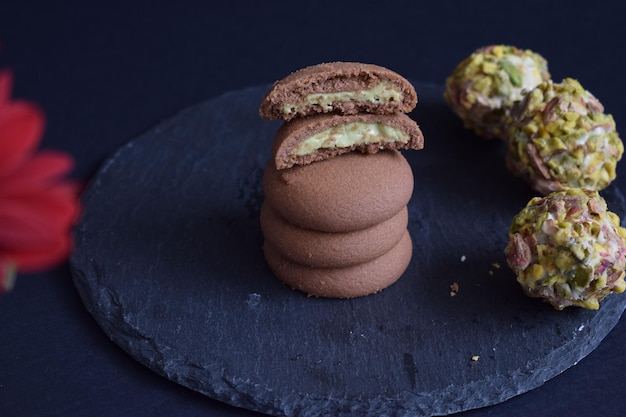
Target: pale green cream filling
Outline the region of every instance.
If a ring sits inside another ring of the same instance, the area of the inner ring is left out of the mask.
[[[290,114],[300,108],[306,106],[315,105],[327,110],[332,110],[332,105],[337,102],[352,101],[377,103],[391,101],[401,102],[402,98],[401,92],[394,88],[393,83],[386,81],[382,81],[373,88],[354,91],[350,91],[330,93],[318,93],[307,95],[303,102],[287,104],[283,106],[283,114]]]
[[[314,135],[304,140],[294,147],[293,155],[300,156],[309,154],[319,149],[340,148],[344,148],[356,145],[376,143],[396,142],[407,143],[409,139],[408,135],[401,129],[379,123],[354,122],[329,128]]]

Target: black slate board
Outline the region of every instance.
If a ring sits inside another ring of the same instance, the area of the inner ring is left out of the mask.
[[[189,108],[127,144],[103,165],[83,196],[84,215],[76,231],[76,247],[71,261],[75,283],[85,304],[107,335],[138,361],[171,380],[229,404],[275,415],[300,416],[393,416],[444,415],[497,403],[536,387],[576,363],[594,349],[618,321],[626,305],[626,296],[609,295],[598,312],[572,308],[561,312],[523,294],[505,263],[503,251],[511,218],[533,195],[528,186],[505,171],[503,143],[484,141],[464,130],[442,100],[442,86],[415,83],[421,101],[412,115],[427,137],[425,150],[405,152],[415,174],[415,193],[408,207],[415,254],[407,271],[397,283],[376,295],[350,300],[317,299],[289,289],[272,276],[262,257],[258,212],[263,196],[260,181],[278,122],[265,122],[257,116],[258,105],[267,85],[230,93]],[[610,188],[603,192],[611,210],[623,217],[626,204],[618,189]],[[452,298],[449,286],[457,281],[459,292]]]

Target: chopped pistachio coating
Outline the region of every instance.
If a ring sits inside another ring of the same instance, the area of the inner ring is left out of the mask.
[[[513,219],[509,232],[509,241],[505,249],[508,264],[515,273],[518,281],[527,295],[543,299],[559,311],[570,305],[597,310],[601,300],[611,293],[622,293],[626,287],[624,279],[626,264],[626,229],[620,227],[620,219],[615,213],[608,211],[606,201],[594,190],[572,189],[556,192],[543,197],[534,197]]]
[[[512,172],[528,181],[533,189],[542,194],[573,188],[585,188],[595,190],[601,190],[608,186],[616,177],[616,164],[621,158],[624,150],[622,142],[618,135],[613,117],[604,113],[604,109],[600,102],[574,79],[566,78],[560,83],[548,81],[542,83],[524,96],[511,113],[513,119],[509,132],[507,159],[507,165]]]
[[[529,50],[523,50],[507,45],[491,45],[477,50],[459,64],[447,79],[444,97],[451,108],[463,121],[466,128],[471,129],[478,135],[488,139],[505,139],[508,132],[507,122],[509,113],[515,102],[522,98],[522,92],[533,88],[550,77],[546,60],[541,55]]]

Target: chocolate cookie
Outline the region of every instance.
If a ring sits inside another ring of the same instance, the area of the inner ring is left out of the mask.
[[[404,156],[398,150],[385,150],[374,154],[348,153],[312,164],[294,167],[284,170],[277,170],[271,160],[267,166],[263,178],[265,201],[285,220],[297,226],[324,232],[345,232],[369,228],[398,214],[408,203],[412,194],[414,182],[412,170]]]
[[[412,255],[412,243],[410,235],[407,230],[397,245],[387,253],[371,261],[352,266],[340,268],[314,268],[291,262],[282,257],[272,245],[266,241],[263,248],[266,260],[270,268],[279,279],[291,288],[299,290],[313,296],[335,298],[351,298],[364,296],[375,293],[389,286],[398,280],[409,265]]]
[[[422,149],[424,145],[424,137],[418,125],[409,117],[401,112],[391,115],[379,115],[362,113],[346,116],[323,114],[297,119],[283,124],[277,132],[273,144],[273,153],[277,169],[283,169],[298,165],[304,165],[356,150],[366,153],[375,153],[385,149]]]
[[[260,223],[265,238],[280,255],[290,261],[313,267],[342,267],[354,265],[369,261],[382,255],[396,246],[406,230],[408,222],[408,211],[406,207],[393,217],[369,228],[353,232],[335,233],[319,232],[298,227],[290,224],[283,219],[267,203],[261,206]]]
[[[261,103],[259,113],[261,117],[271,120],[283,119],[287,121],[299,117],[320,113],[356,114],[362,112],[381,114],[388,114],[396,112],[409,112],[414,109],[417,103],[417,95],[411,83],[395,72],[377,65],[351,62],[334,62],[319,64],[301,69],[276,82],[263,99]]]

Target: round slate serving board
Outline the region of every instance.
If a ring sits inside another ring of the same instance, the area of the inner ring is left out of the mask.
[[[75,283],[85,304],[107,335],[138,361],[171,380],[229,404],[274,415],[299,416],[395,416],[444,415],[497,403],[536,387],[570,367],[594,349],[618,321],[626,305],[626,296],[609,295],[598,312],[572,308],[560,312],[523,294],[506,264],[503,252],[511,219],[533,195],[528,186],[505,170],[503,143],[481,140],[465,130],[442,100],[442,86],[415,83],[421,101],[411,116],[419,123],[426,137],[425,150],[404,152],[415,174],[415,192],[409,204],[409,227],[414,243],[413,259],[400,281],[376,295],[348,300],[310,298],[283,285],[270,272],[262,256],[258,211],[263,198],[260,178],[270,154],[270,144],[279,123],[261,120],[256,110],[268,85],[230,93],[189,108],[124,146],[102,166],[83,196],[84,216],[76,230],[76,248],[71,260]],[[602,193],[614,213],[624,216],[624,198],[614,186]],[[450,284],[458,283],[458,293],[451,297]]]

